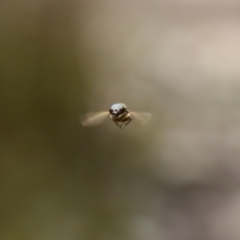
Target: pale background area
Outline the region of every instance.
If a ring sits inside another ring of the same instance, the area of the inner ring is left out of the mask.
[[[240,240],[240,68],[240,1],[175,1],[135,1],[103,1],[10,0],[0,2],[0,110],[1,114],[0,155],[0,240],[7,240],[131,240]],[[107,110],[114,102],[124,102],[131,110],[152,112],[152,119],[143,127],[133,120],[127,127],[120,130],[108,119],[100,126],[93,128],[83,128],[78,117],[89,111]]]

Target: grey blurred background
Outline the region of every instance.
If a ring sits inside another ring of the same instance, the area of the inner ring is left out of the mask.
[[[0,240],[91,240],[95,239],[140,240],[226,240],[240,240],[240,125],[240,1],[173,0],[127,1],[27,0],[23,1],[9,0],[0,2],[0,133]],[[107,110],[114,102],[124,102],[131,110],[152,112],[153,117],[145,126],[133,122],[120,131],[109,119],[100,126],[93,128],[83,128],[78,117],[89,111]]]

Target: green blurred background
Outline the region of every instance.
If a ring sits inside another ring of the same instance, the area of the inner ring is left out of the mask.
[[[0,2],[0,134],[0,240],[90,240],[94,239],[169,240],[192,240],[239,239],[240,193],[239,189],[240,119],[240,67],[240,27],[239,2],[234,0],[226,2],[210,1],[135,1],[82,1],[28,0],[22,1],[11,0]],[[78,118],[90,111],[107,110],[114,102],[124,102],[131,110],[152,112],[152,118],[147,125],[141,126],[134,121],[121,131],[109,119],[100,126],[92,128],[83,128]]]

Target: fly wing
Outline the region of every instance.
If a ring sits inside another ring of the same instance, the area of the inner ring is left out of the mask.
[[[109,113],[108,111],[105,111],[101,112],[92,112],[85,114],[81,120],[82,125],[86,127],[91,126],[95,126],[100,124],[105,120]]]
[[[141,124],[144,124],[150,119],[151,115],[150,113],[144,112],[131,112],[133,111],[130,112],[134,119],[138,120]]]

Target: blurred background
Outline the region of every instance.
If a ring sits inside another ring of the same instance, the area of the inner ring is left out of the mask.
[[[240,240],[239,222],[240,218],[240,70],[240,6],[239,1],[170,0],[128,1],[27,0],[21,1],[9,0],[0,2],[0,133],[0,240],[104,240],[108,239],[127,240],[220,240]],[[90,111],[107,110],[115,102],[124,102],[131,110],[152,112],[152,119],[143,127],[133,120],[129,125],[120,130],[108,118],[102,125],[92,128],[81,127],[79,117]]]

